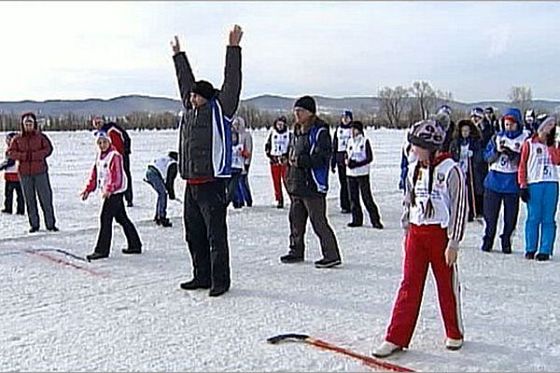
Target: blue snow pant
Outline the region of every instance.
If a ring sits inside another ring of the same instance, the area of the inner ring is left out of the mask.
[[[553,251],[553,246],[555,241],[556,231],[555,215],[556,215],[559,191],[557,182],[541,182],[528,185],[529,199],[527,205],[527,217],[525,227],[525,251],[533,253],[537,251],[540,253],[552,255]]]
[[[248,173],[242,174],[244,173],[242,173],[239,178],[238,189],[238,194],[242,205],[245,204],[249,207],[251,207],[253,203],[251,192],[249,185],[248,178]]]
[[[511,236],[516,227],[518,218],[519,204],[519,197],[518,193],[499,193],[485,188],[483,206],[484,210],[485,228],[485,234],[483,238],[483,250],[488,251],[492,250],[497,228],[497,223],[502,202],[503,200],[504,208],[504,225],[501,237],[501,246],[502,250],[511,248]]]
[[[145,178],[146,177],[145,181],[152,186],[153,189],[157,192],[156,215],[155,215],[157,219],[165,219],[166,217],[167,203],[168,195],[166,187],[164,182],[159,172],[150,166],[146,172]]]

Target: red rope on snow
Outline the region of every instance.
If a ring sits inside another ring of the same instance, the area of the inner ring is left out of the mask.
[[[44,252],[33,251],[29,250],[24,250],[26,253],[37,256],[51,262],[83,271],[91,275],[104,277],[105,275],[102,273],[97,272],[93,270],[83,267],[62,259],[54,257]]]

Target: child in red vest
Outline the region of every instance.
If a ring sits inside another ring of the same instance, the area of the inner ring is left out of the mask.
[[[3,213],[12,214],[13,202],[13,195],[15,190],[17,197],[17,215],[24,215],[24,201],[23,194],[17,169],[16,161],[10,158],[6,151],[6,159],[0,165],[0,171],[4,171],[5,189],[5,197],[4,208],[1,212]],[[14,132],[10,132],[6,137],[6,149],[8,149],[12,140],[17,134]]]

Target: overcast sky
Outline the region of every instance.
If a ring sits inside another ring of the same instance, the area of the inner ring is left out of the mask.
[[[531,86],[535,98],[560,99],[560,2],[218,2],[122,2],[88,2],[14,3],[0,2],[0,100],[109,98],[126,94],[142,94],[170,97],[178,96],[169,43],[175,33],[179,36],[194,69],[196,78],[209,80],[217,86],[221,85],[228,30],[237,22],[244,28],[243,49],[243,99],[266,93],[294,96],[310,93],[333,96],[375,95],[382,86],[410,85],[414,80],[427,80],[436,88],[453,92],[455,99],[465,102],[490,99],[506,100],[511,86]]]

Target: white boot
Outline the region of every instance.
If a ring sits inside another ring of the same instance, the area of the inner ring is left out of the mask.
[[[463,339],[458,339],[446,338],[445,345],[447,349],[452,350],[458,350],[462,347],[463,343]]]
[[[379,358],[387,357],[398,351],[402,350],[402,347],[390,342],[386,341],[383,341],[377,348],[373,350],[372,355],[376,357],[381,357]]]

